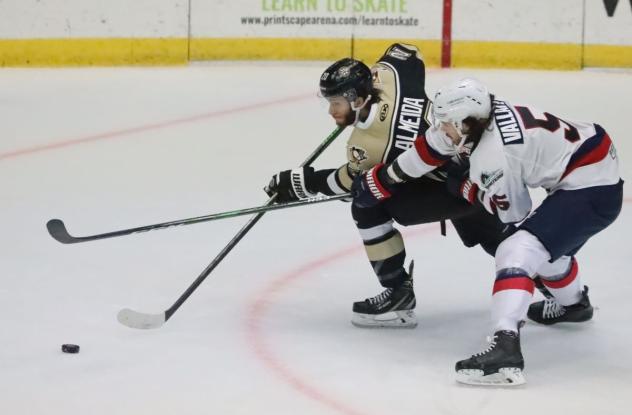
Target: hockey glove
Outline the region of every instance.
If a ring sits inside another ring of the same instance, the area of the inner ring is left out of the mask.
[[[446,184],[449,192],[457,197],[462,198],[469,202],[470,204],[474,204],[476,200],[478,192],[478,186],[469,179],[469,163],[460,165],[452,162],[447,171],[447,175]]]
[[[393,191],[394,183],[388,177],[387,171],[383,163],[379,163],[366,172],[356,176],[353,182],[351,191],[353,196],[353,203],[360,208],[370,208],[391,197]]]
[[[281,171],[273,176],[269,184],[264,189],[266,193],[271,197],[274,193],[278,194],[276,202],[281,203],[285,203],[309,198],[317,195],[317,191],[311,189],[310,183],[314,182],[315,176],[314,168],[310,167],[303,167],[290,170]]]

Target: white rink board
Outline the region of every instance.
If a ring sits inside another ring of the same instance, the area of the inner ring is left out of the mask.
[[[585,35],[584,43],[589,44],[628,45],[632,45],[632,3],[629,1],[619,0],[612,16],[608,16],[603,1],[589,0],[585,2],[586,8]]]
[[[105,38],[130,37],[177,37],[182,38],[188,36],[188,0],[0,0],[0,39],[65,38],[84,38],[101,37]]]
[[[582,25],[583,11],[580,1],[575,0],[453,0],[453,40],[495,41],[541,42],[560,43],[572,43],[579,44],[582,40]]]
[[[436,40],[441,38],[442,16],[442,0],[432,0],[201,0],[1,0],[0,5],[0,39],[93,38],[128,38],[132,37],[161,38],[186,38],[191,33],[194,38],[344,38],[394,39],[398,38]],[[536,42],[619,45],[632,45],[632,8],[627,0],[619,0],[613,16],[608,17],[603,0],[511,0],[454,0],[452,34],[454,40]],[[366,19],[378,19],[387,17],[394,20],[416,19],[417,24],[411,25],[377,23],[368,25]],[[313,18],[337,19],[338,24],[301,24],[300,20]],[[261,24],[247,23],[242,18],[260,19]],[[350,23],[356,18],[356,26]]]

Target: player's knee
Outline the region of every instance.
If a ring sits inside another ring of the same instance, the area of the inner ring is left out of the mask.
[[[358,208],[356,205],[352,204],[351,211],[352,217],[356,224],[360,228],[366,228],[379,225],[386,222],[392,221],[392,217],[388,215],[380,205],[375,206],[377,207],[363,208]]]
[[[571,262],[573,257],[569,256],[563,256],[551,263],[546,261],[538,268],[537,272],[542,278],[547,280],[550,279],[554,280],[558,279],[562,277],[568,273],[571,266]]]
[[[496,271],[511,268],[518,268],[523,270],[530,276],[534,275],[542,263],[546,262],[550,257],[549,253],[539,240],[532,234],[524,230],[519,230],[511,236],[504,240],[497,248],[495,257],[496,267]]]

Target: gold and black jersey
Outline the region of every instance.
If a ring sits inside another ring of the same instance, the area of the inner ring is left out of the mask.
[[[349,190],[354,176],[381,162],[389,163],[404,151],[413,146],[414,140],[428,129],[430,122],[431,103],[425,93],[425,66],[419,51],[414,45],[394,44],[389,47],[384,54],[371,69],[373,76],[373,84],[380,92],[380,100],[372,105],[367,119],[356,124],[347,144],[347,163],[338,170],[336,175],[337,183],[344,189]]]

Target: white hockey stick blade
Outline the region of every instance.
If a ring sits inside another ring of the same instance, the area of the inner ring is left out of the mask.
[[[166,321],[165,314],[164,312],[157,314],[151,314],[141,313],[127,308],[119,311],[117,318],[120,323],[128,327],[136,329],[153,329],[161,327]]]

